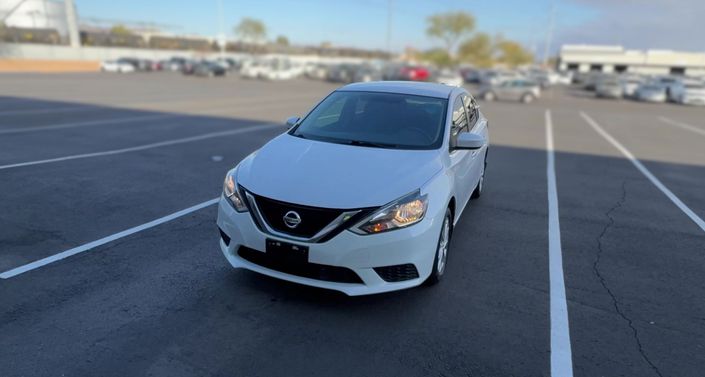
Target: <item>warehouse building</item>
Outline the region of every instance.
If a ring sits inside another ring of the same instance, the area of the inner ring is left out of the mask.
[[[627,50],[620,46],[570,45],[563,45],[560,51],[558,65],[559,70],[564,71],[616,73],[632,73],[654,75],[672,75],[705,76],[705,53],[681,52],[666,50]]]

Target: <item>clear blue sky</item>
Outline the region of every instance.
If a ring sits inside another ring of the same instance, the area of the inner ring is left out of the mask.
[[[259,0],[255,1],[223,0],[225,32],[232,36],[234,27],[243,16],[261,19],[268,27],[268,38],[272,39],[279,35],[286,35],[294,44],[318,44],[323,41],[329,41],[336,45],[366,48],[386,48],[387,0]],[[529,48],[537,47],[542,51],[552,0],[393,0],[392,43],[393,50],[400,51],[405,47],[429,48],[437,43],[425,36],[426,17],[435,13],[454,10],[468,11],[476,17],[477,30],[494,34],[500,33],[509,38],[518,40]],[[186,1],[182,0],[76,0],[79,16],[130,21],[145,21],[179,26],[174,32],[216,36],[218,32],[217,0]],[[579,2],[557,1],[557,30],[582,24],[595,17],[596,11]]]

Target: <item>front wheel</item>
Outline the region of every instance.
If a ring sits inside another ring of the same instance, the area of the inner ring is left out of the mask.
[[[475,199],[479,198],[482,194],[483,190],[485,173],[486,172],[487,160],[487,153],[486,151],[482,170],[482,172],[477,185],[476,186],[471,195],[471,199]]]
[[[447,257],[450,245],[452,221],[452,214],[449,207],[447,208],[445,214],[443,224],[442,224],[433,265],[433,269],[430,276],[426,281],[429,285],[437,284],[443,277],[447,264]]]
[[[534,98],[533,94],[527,93],[523,95],[522,94],[521,101],[522,103],[527,104],[533,102]]]

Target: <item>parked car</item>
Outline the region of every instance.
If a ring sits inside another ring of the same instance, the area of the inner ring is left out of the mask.
[[[563,71],[557,73],[556,84],[559,85],[569,85],[573,82],[573,78],[574,74],[572,71]]]
[[[384,80],[413,81],[428,81],[430,77],[430,72],[428,68],[416,65],[390,65],[384,70],[383,77]]]
[[[460,70],[460,74],[463,78],[464,82],[469,83],[475,84],[479,84],[481,80],[482,74],[480,70],[472,68],[461,68]]]
[[[187,62],[187,59],[182,57],[173,57],[168,60],[168,61],[165,68],[171,71],[182,71],[184,66]]]
[[[197,76],[205,76],[209,77],[220,76],[224,76],[227,74],[227,70],[221,65],[217,63],[208,61],[202,61],[193,65],[193,74]]]
[[[551,70],[540,68],[533,68],[526,71],[524,76],[529,79],[539,84],[541,88],[546,88],[557,84],[560,78],[559,74]]]
[[[667,88],[661,84],[654,82],[656,83],[645,83],[639,86],[635,93],[635,99],[640,101],[651,102],[665,102],[667,99]]]
[[[185,59],[187,60],[184,60],[181,66],[181,72],[186,75],[190,75],[194,73],[195,68],[198,63],[198,62],[191,60]]]
[[[582,76],[582,84],[584,90],[593,91],[595,90],[598,82],[604,78],[605,74],[601,72],[588,72]]]
[[[633,98],[634,97],[639,86],[643,84],[644,80],[642,78],[635,76],[622,76],[623,97]]]
[[[471,198],[478,198],[482,194],[489,139],[487,120],[465,89],[432,83],[373,82],[350,84],[328,95],[305,118],[293,117],[285,121],[289,129],[243,160],[226,174],[218,209],[217,224],[220,231],[220,249],[233,268],[242,268],[287,281],[340,291],[348,295],[372,294],[415,287],[425,282],[431,284],[440,281],[447,271],[453,226],[457,223]]]
[[[676,102],[681,104],[692,105],[698,105],[700,106],[705,105],[705,84],[701,83],[691,82],[683,85],[682,89],[679,90],[677,95]]]
[[[135,71],[135,67],[131,64],[127,62],[120,60],[109,60],[101,62],[100,68],[102,72],[107,72],[126,73]]]
[[[292,62],[287,59],[272,59],[266,65],[266,69],[262,70],[259,75],[259,78],[270,80],[287,80],[295,78],[301,75],[302,70],[294,65]]]
[[[263,72],[267,70],[266,62],[261,60],[249,60],[244,62],[240,70],[240,76],[244,78],[259,78]]]
[[[382,74],[381,70],[377,67],[373,65],[367,64],[356,66],[353,73],[352,82],[365,82],[378,81],[382,80]]]
[[[595,92],[596,97],[601,98],[610,98],[621,99],[624,94],[624,88],[623,81],[616,77],[604,77],[596,83]]]
[[[326,75],[326,80],[331,82],[344,83],[350,83],[354,81],[354,78],[357,67],[352,64],[339,64],[329,68]]]
[[[678,77],[668,76],[660,76],[652,80],[654,84],[658,85],[664,88],[666,95],[666,101],[675,101],[675,94],[673,92],[678,90],[678,86],[682,85],[682,79]]]
[[[667,95],[667,100],[673,102],[680,103],[680,99],[683,94],[686,90],[688,86],[697,87],[701,86],[702,83],[700,79],[688,77],[684,77],[679,79],[674,83],[670,83],[663,84],[668,86]]]
[[[308,78],[321,80],[325,79],[328,71],[328,67],[326,64],[318,63],[307,64],[304,68],[304,75]]]
[[[448,69],[441,70],[435,71],[431,73],[431,81],[452,86],[462,86],[465,80],[463,78],[458,72]]]
[[[487,101],[500,100],[510,100],[519,101],[523,103],[529,103],[540,97],[541,91],[540,87],[536,82],[525,79],[511,79],[492,85],[484,85],[480,88],[479,97]]]
[[[520,73],[513,71],[491,70],[482,71],[482,75],[480,81],[481,85],[497,85],[505,81],[524,78]]]

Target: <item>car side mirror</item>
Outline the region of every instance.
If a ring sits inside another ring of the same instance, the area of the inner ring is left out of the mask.
[[[482,148],[485,144],[485,138],[481,135],[473,133],[467,132],[463,132],[458,134],[455,149],[474,150]]]
[[[293,116],[288,118],[287,118],[285,123],[288,129],[294,126],[299,122],[300,118],[301,117]]]

